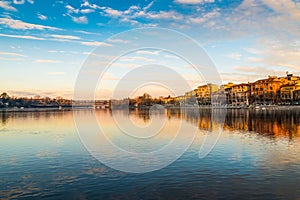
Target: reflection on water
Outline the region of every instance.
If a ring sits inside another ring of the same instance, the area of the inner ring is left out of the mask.
[[[169,109],[162,113],[159,114],[166,114],[169,120],[175,118],[189,122],[196,126],[201,130],[209,130],[207,131],[216,130],[222,124],[225,131],[236,131],[253,132],[276,138],[279,137],[285,137],[291,140],[295,137],[298,137],[300,134],[300,109],[286,110],[259,110],[237,109],[231,109],[227,110],[223,109],[217,109],[213,110],[209,109],[201,109],[198,113],[191,109],[186,109],[172,108],[174,109]],[[146,123],[150,121],[150,114],[149,110],[131,110],[130,114],[140,118]]]
[[[131,110],[128,117],[137,124],[141,126],[147,126],[153,118],[166,119],[166,134],[157,138],[155,146],[160,147],[174,135],[173,131],[178,127],[178,123],[184,123],[198,128],[197,136],[193,144],[181,158],[166,168],[154,172],[143,174],[128,174],[111,169],[95,160],[85,149],[81,143],[77,134],[73,119],[73,111],[81,114],[84,120],[88,120],[94,114],[91,110],[39,112],[0,113],[0,197],[5,199],[18,198],[38,198],[56,199],[60,198],[85,199],[195,199],[203,198],[208,199],[248,198],[265,199],[300,199],[300,193],[300,138],[300,110],[214,110],[204,109],[199,112],[191,110],[169,109],[152,112],[147,111]],[[224,130],[217,144],[211,153],[203,159],[198,159],[198,152],[205,134],[210,131],[214,130],[222,124]],[[100,110],[95,113],[106,129],[110,130],[113,141],[119,142],[128,148],[121,137],[112,137],[121,134],[119,129],[115,128],[111,110]],[[143,145],[137,148],[147,149],[151,146]],[[113,114],[124,115],[122,111]]]
[[[174,117],[182,119],[197,125],[200,130],[212,130],[217,128],[219,124],[224,124],[223,129],[227,131],[252,131],[260,134],[267,135],[275,138],[278,137],[285,137],[291,139],[300,135],[300,109],[286,110],[246,110],[242,109],[220,110],[216,110],[212,112],[211,109],[202,109],[199,115],[194,115],[194,113],[190,111],[177,109],[173,109],[168,111],[168,117],[170,118]],[[220,120],[212,119],[212,113],[216,112],[215,115],[222,115],[226,116],[225,120]],[[219,112],[226,112],[225,115]]]

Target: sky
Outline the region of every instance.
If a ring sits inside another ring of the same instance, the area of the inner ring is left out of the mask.
[[[204,50],[216,66],[223,83],[231,82],[238,83],[253,81],[271,75],[284,76],[287,72],[300,75],[300,0],[290,0],[163,0],[127,1],[105,0],[101,1],[91,0],[56,1],[20,0],[6,1],[0,0],[0,92],[7,92],[12,96],[33,96],[37,95],[54,97],[61,96],[72,99],[75,84],[79,73],[83,65],[95,49],[105,47],[116,48],[130,44],[130,35],[127,39],[118,39],[118,34],[138,28],[165,28],[177,31],[196,41]],[[186,79],[192,89],[206,82],[204,77],[194,72],[187,62],[165,51],[155,49],[145,50],[140,49],[121,57],[107,70],[102,78],[103,83],[97,94],[97,98],[111,98],[114,89],[123,76],[139,65],[154,64],[171,66]],[[147,86],[150,94],[155,96],[173,94],[156,85],[152,88]],[[137,87],[138,92],[144,91]]]

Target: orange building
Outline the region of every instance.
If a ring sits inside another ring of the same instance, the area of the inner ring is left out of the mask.
[[[280,87],[283,85],[288,83],[288,80],[285,78],[279,78],[276,76],[270,76],[266,79],[262,79],[250,84],[250,103],[253,104],[273,104],[277,102],[278,98],[280,95]]]
[[[198,86],[198,88],[196,90],[197,95],[199,104],[202,105],[207,105],[211,104],[211,100],[212,94],[218,91],[219,89],[218,85],[212,84],[208,84],[206,85]]]
[[[289,80],[289,83],[285,85],[282,85],[280,89],[280,102],[283,104],[299,104],[300,102],[300,82],[299,78],[298,80],[294,78],[293,80]]]
[[[250,88],[249,84],[243,83],[241,84],[239,84],[231,85],[225,89],[226,99],[227,104],[230,104],[234,106],[242,106],[249,105]]]

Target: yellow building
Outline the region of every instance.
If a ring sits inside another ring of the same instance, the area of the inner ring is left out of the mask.
[[[284,77],[279,78],[276,76],[270,76],[266,79],[262,79],[250,84],[250,103],[261,104],[272,104],[277,102],[280,91],[280,87],[283,85],[288,83],[288,80]]]
[[[244,106],[249,105],[250,88],[249,84],[244,83],[240,84],[234,84],[228,83],[225,90],[226,98],[227,105],[228,104],[230,104],[234,106]]]
[[[300,80],[298,80],[295,85],[295,89],[293,95],[294,100],[293,98],[294,102],[294,103],[299,105],[300,103]]]
[[[295,104],[293,103],[299,104],[300,96],[300,80],[295,77],[291,80],[289,80],[289,83],[280,87],[280,102],[284,104]]]
[[[211,104],[211,98],[213,93],[218,92],[219,88],[218,85],[214,84],[209,84],[205,85],[199,86],[198,87],[196,90],[198,101],[200,105],[207,105]]]

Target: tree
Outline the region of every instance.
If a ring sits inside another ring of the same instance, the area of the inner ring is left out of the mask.
[[[10,96],[5,92],[1,94],[0,97],[2,104],[9,104],[10,98]]]
[[[6,100],[10,99],[10,96],[5,92],[1,94],[0,97],[2,100]]]

